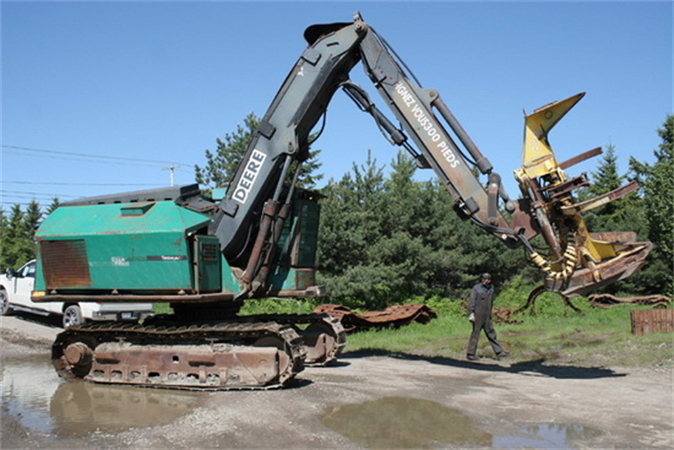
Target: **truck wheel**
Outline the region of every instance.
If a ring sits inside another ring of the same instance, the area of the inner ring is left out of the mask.
[[[0,315],[7,315],[11,312],[11,308],[9,305],[9,299],[5,290],[4,289],[0,289]]]
[[[84,321],[80,307],[77,305],[69,305],[65,310],[63,314],[63,321],[62,319],[63,328],[66,329],[73,326],[83,324]]]

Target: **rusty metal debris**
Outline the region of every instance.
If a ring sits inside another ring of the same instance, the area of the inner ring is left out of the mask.
[[[399,326],[406,325],[414,322],[419,323],[427,323],[437,316],[436,312],[427,306],[422,304],[417,304],[410,303],[402,305],[394,305],[382,311],[374,311],[362,313],[355,313],[349,308],[342,305],[328,304],[320,305],[314,309],[314,313],[328,314],[338,319],[347,332],[352,332],[357,330],[376,327]]]
[[[494,308],[492,314],[493,321],[498,324],[520,324],[524,321],[512,318],[512,314],[515,312],[510,309],[512,308]]]
[[[674,332],[674,309],[659,309],[657,310],[635,310],[631,311],[631,329],[633,334],[640,335],[656,332]]]
[[[523,323],[523,321],[512,318],[512,314],[517,313],[510,308],[504,308],[494,307],[492,310],[492,319],[494,323],[501,324],[518,324]],[[462,301],[460,306],[468,312],[468,301]]]
[[[654,308],[666,308],[673,302],[669,297],[662,295],[655,295],[638,297],[619,297],[609,294],[594,294],[587,297],[592,307],[607,308],[621,304],[629,304],[648,305]],[[519,313],[531,308],[531,313],[536,315],[535,306],[535,301],[540,295],[547,291],[546,286],[539,286],[530,292],[525,304],[512,313]],[[561,297],[564,302],[565,306],[569,307],[578,313],[582,311],[571,302],[570,299],[561,293],[557,292]]]
[[[588,299],[591,303],[593,307],[607,308],[621,304],[631,304],[648,305],[654,308],[665,308],[672,304],[672,300],[668,297],[663,295],[659,295],[628,297],[617,297],[610,294],[593,294],[588,297]]]

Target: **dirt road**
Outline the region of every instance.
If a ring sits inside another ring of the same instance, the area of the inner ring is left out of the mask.
[[[674,448],[672,372],[610,368],[550,366],[538,361],[514,364],[489,360],[473,363],[449,359],[429,359],[405,355],[399,356],[346,353],[339,364],[327,368],[307,368],[291,387],[283,390],[198,393],[66,383],[57,379],[49,364],[49,343],[59,330],[14,317],[2,317],[0,332],[2,355],[2,422],[0,448],[94,448],[98,449],[175,448],[429,448]]]

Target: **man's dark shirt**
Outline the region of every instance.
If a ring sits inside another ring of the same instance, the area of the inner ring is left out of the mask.
[[[494,290],[491,284],[487,286],[481,283],[476,284],[471,291],[470,301],[468,307],[468,312],[484,317],[490,315],[493,303]]]

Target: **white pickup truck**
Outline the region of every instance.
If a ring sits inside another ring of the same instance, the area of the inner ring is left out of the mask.
[[[31,292],[34,288],[36,265],[36,261],[32,260],[16,271],[8,270],[6,274],[0,274],[0,315],[6,315],[13,310],[24,311],[45,316],[52,315],[62,315],[62,323],[64,328],[90,321],[103,321],[122,320],[137,321],[153,313],[152,303],[105,303],[97,302],[63,303],[59,302],[35,303],[31,300]]]

